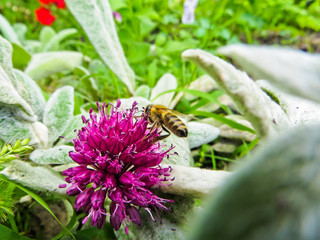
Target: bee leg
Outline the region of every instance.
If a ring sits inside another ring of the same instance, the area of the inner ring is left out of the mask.
[[[151,127],[146,128],[151,130],[149,132],[146,136],[144,136],[143,140],[147,139],[150,135],[150,134],[158,124],[156,123],[158,122],[154,122]]]
[[[159,136],[154,139],[153,142],[158,142],[156,141],[162,140],[170,136],[170,134],[171,134],[169,130],[167,129],[162,125],[162,129],[169,134]]]

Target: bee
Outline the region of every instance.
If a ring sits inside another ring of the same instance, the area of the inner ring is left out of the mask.
[[[186,126],[180,119],[177,115],[183,115],[173,110],[169,109],[164,106],[160,105],[154,105],[150,104],[145,108],[144,113],[148,116],[148,120],[150,124],[152,124],[151,130],[155,127],[161,127],[167,134],[159,136],[155,139],[155,142],[161,140],[162,140],[170,136],[171,132],[177,136],[180,137],[187,137],[188,135],[188,130]]]

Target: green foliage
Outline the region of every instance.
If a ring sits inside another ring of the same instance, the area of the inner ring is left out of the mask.
[[[5,226],[0,224],[0,228],[1,236],[4,238],[2,239],[11,240],[31,240],[33,239],[23,236],[19,235],[18,233],[9,228]]]
[[[26,158],[26,156],[34,149],[28,145],[29,139],[22,140],[18,139],[15,143],[11,144],[8,143],[4,144],[0,147],[0,165],[3,170],[3,163],[9,162],[15,159],[22,158],[20,159]],[[8,215],[13,216],[13,200],[12,196],[14,192],[15,186],[7,181],[0,180],[0,190],[1,194],[0,199],[0,222],[4,222],[8,219]]]
[[[30,140],[28,139],[23,140],[19,139],[13,144],[11,144],[7,143],[2,145],[0,149],[0,164],[4,163],[15,159],[22,158],[33,150],[33,148],[29,145],[28,144]]]
[[[8,214],[11,215],[13,215],[13,201],[12,197],[15,187],[14,185],[1,180],[0,181],[0,190],[1,194],[0,199],[0,222],[4,222],[5,221],[8,219]]]

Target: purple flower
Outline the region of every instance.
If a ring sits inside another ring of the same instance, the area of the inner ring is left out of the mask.
[[[150,210],[169,210],[164,204],[174,201],[161,198],[152,192],[151,187],[155,185],[160,185],[169,179],[171,168],[161,168],[159,165],[164,157],[169,157],[169,152],[173,147],[166,151],[162,150],[159,142],[153,140],[160,135],[160,131],[155,127],[152,131],[148,126],[147,116],[135,117],[138,112],[137,103],[133,104],[132,108],[123,111],[119,110],[121,100],[118,100],[116,108],[110,104],[101,107],[98,103],[99,115],[95,114],[90,109],[90,119],[82,118],[85,125],[78,131],[77,136],[73,141],[75,151],[70,151],[69,156],[80,165],[63,171],[66,182],[71,184],[66,194],[76,196],[75,208],[78,212],[81,209],[88,214],[82,222],[86,222],[91,216],[91,225],[102,228],[106,220],[106,216],[109,215],[112,227],[117,231],[123,224],[128,235],[128,228],[126,224],[132,222],[140,226],[141,222],[140,214],[137,208],[143,208],[149,212],[153,221],[153,217]],[[106,196],[111,200],[108,214],[104,205]]]
[[[185,24],[192,24],[194,22],[195,18],[195,10],[197,6],[198,2],[198,0],[185,0],[184,3],[184,10],[182,18],[182,23]]]
[[[116,11],[113,11],[112,13],[115,20],[120,23],[122,22],[122,17],[120,13]]]

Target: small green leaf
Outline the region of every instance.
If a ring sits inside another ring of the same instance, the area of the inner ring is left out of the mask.
[[[125,8],[128,6],[126,2],[126,0],[112,0],[108,1],[110,2],[111,9],[114,11],[116,11],[120,9]]]
[[[69,156],[69,152],[75,149],[72,146],[60,145],[55,147],[43,150],[41,149],[34,150],[31,154],[29,158],[34,162],[40,164],[63,164],[74,163],[74,162]]]
[[[0,152],[0,156],[5,154],[8,150],[9,149],[7,144],[3,145]]]
[[[48,127],[49,133],[49,143],[53,144],[59,136],[61,136],[67,127],[73,116],[74,104],[74,90],[71,86],[66,86],[59,89],[54,92],[48,101],[44,112],[43,123]]]
[[[30,139],[26,138],[28,139],[24,139],[21,144],[23,145],[27,145],[30,141]]]
[[[183,41],[172,40],[167,42],[167,43],[165,46],[165,52],[168,53],[182,52],[184,50],[198,46],[199,42],[198,40],[192,39],[187,39]]]
[[[4,162],[8,162],[12,160],[17,159],[17,156],[15,155],[10,154],[8,155],[7,155],[3,157],[0,158],[1,162],[0,163]]]
[[[14,150],[18,149],[21,145],[21,139],[18,139],[14,144],[12,148],[12,150]]]
[[[12,42],[13,51],[12,55],[12,59],[13,67],[18,69],[23,70],[28,64],[31,58],[31,56],[24,48],[17,44],[13,43]]]
[[[128,60],[132,63],[137,63],[145,60],[149,54],[150,50],[150,44],[142,42],[130,42],[130,46],[128,54]]]
[[[29,146],[21,146],[20,148],[12,152],[16,153],[25,152],[33,150],[33,147]]]
[[[221,105],[218,100],[219,97],[222,96],[223,92],[220,91],[213,95],[202,91],[191,89],[181,89],[182,92],[190,94],[207,100],[212,103],[215,103],[221,106]]]
[[[161,46],[166,43],[167,39],[167,34],[160,32],[161,33],[157,34],[156,38],[155,43],[157,46]]]
[[[140,31],[141,37],[145,37],[146,35],[150,34],[150,32],[156,28],[157,24],[151,20],[150,19],[148,16],[138,16],[138,17],[140,21]]]

